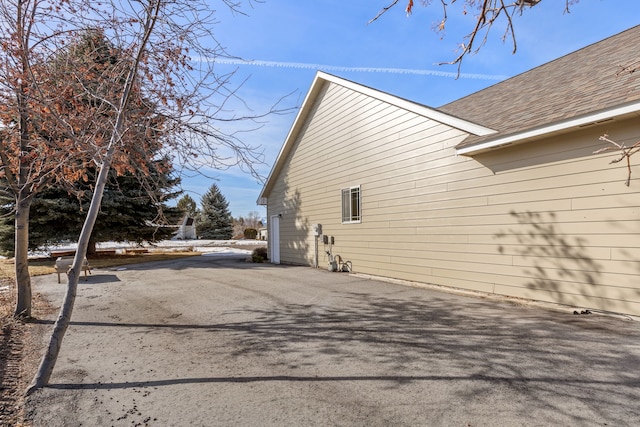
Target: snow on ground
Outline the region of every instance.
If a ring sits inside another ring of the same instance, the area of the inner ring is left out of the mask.
[[[137,249],[141,248],[148,249],[149,252],[160,251],[164,252],[175,251],[189,251],[198,252],[205,256],[239,255],[237,254],[249,255],[255,247],[265,245],[266,242],[255,240],[165,240],[151,244],[146,243],[141,245],[134,242],[105,242],[97,244],[97,250],[105,250],[114,249],[119,252],[123,252],[129,249]],[[30,257],[49,257],[52,251],[76,250],[78,243],[69,243],[53,246],[51,246],[38,251],[30,252]],[[239,246],[246,246],[247,248],[239,248]]]
[[[245,254],[249,255],[256,246],[265,244],[264,242],[253,240],[166,240],[157,243],[154,247],[149,248],[150,251],[157,250],[163,251],[172,250],[189,250],[202,253],[204,255],[224,255]],[[247,249],[238,248],[237,246],[246,246]]]

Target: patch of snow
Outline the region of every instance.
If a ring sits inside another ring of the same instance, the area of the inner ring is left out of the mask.
[[[252,251],[251,247],[245,250],[229,247],[232,246],[256,246],[263,245],[267,242],[256,240],[165,240],[151,244],[146,243],[141,245],[133,242],[104,242],[97,244],[96,250],[115,250],[118,252],[123,252],[127,249],[145,248],[152,252],[155,250],[168,251],[181,251],[188,250],[205,254],[209,256],[216,255],[233,255],[244,254],[249,255]],[[36,251],[32,251],[28,254],[31,258],[44,257],[49,257],[51,251],[77,250],[77,243],[68,243],[44,248]]]
[[[239,249],[224,247],[219,247],[217,248],[202,248],[204,249],[208,249],[207,251],[202,253],[202,256],[229,256],[242,254],[243,255],[250,255],[252,251],[248,250]]]
[[[155,243],[155,247],[187,247],[191,246],[196,247],[227,246],[231,245],[238,246],[244,246],[242,245],[252,246],[266,244],[266,241],[254,240],[166,240]]]

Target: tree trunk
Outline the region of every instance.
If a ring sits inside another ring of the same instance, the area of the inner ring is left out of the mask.
[[[29,214],[32,200],[32,196],[27,189],[33,186],[30,180],[30,168],[27,159],[31,146],[29,123],[29,112],[27,106],[26,94],[28,93],[27,83],[23,81],[17,94],[17,100],[19,115],[20,142],[19,169],[17,181],[14,185],[14,193],[16,195],[15,232],[15,241],[14,252],[16,288],[17,296],[14,317],[27,318],[31,316],[31,300],[32,296],[28,262]],[[21,59],[22,63],[22,70],[26,77],[29,67],[27,59],[24,55]]]
[[[95,240],[94,239],[90,239],[89,242],[87,249],[87,255],[95,255],[97,251],[97,244]]]
[[[99,211],[110,167],[110,163],[115,149],[115,144],[112,144],[107,152],[104,162],[100,170],[90,206],[78,241],[78,245],[72,266],[68,273],[68,281],[67,288],[59,314],[54,326],[47,350],[41,361],[39,368],[34,378],[26,391],[26,395],[30,395],[34,391],[47,385],[56,363],[64,336],[70,323],[77,292],[78,282],[81,272],[81,266],[86,255],[90,239]]]
[[[67,289],[59,315],[54,326],[47,350],[41,361],[37,373],[26,391],[26,396],[48,384],[58,356],[63,338],[71,319],[81,269],[100,208],[109,172],[116,148],[120,144],[124,128],[125,112],[146,46],[158,17],[163,3],[159,0],[150,3],[147,13],[143,36],[138,47],[138,51],[132,67],[127,74],[123,91],[118,108],[113,130],[107,149],[103,157],[92,198],[82,230],[79,237],[77,251],[71,268],[69,272]]]
[[[31,198],[19,195],[16,202],[15,225],[15,279],[17,296],[14,317],[21,318],[27,318],[31,316],[31,303],[32,295],[30,277],[28,266],[28,251],[29,221],[29,215],[31,204]]]

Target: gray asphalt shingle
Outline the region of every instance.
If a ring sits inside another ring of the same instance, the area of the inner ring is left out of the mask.
[[[623,67],[640,66],[640,25],[630,29],[487,88],[438,108],[442,112],[494,129],[499,132],[488,137],[469,136],[459,147],[474,145],[487,139],[504,136],[560,121],[585,115],[635,101],[640,100],[640,70],[635,72],[623,71]]]

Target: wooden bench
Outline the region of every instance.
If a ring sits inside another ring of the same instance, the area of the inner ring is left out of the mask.
[[[105,255],[114,255],[118,252],[117,251],[116,249],[98,249],[95,254],[98,256]]]
[[[68,250],[53,250],[50,252],[50,256],[53,257],[71,256],[75,255],[75,249],[72,249]]]
[[[55,264],[55,269],[57,273],[58,277],[58,283],[60,283],[60,274],[63,273],[67,274],[73,263],[74,256],[63,256],[57,258]],[[85,280],[89,279],[88,278],[87,273],[91,274],[90,266],[86,257],[85,256],[81,269],[85,274]]]
[[[150,251],[146,248],[127,248],[126,250],[125,248],[125,253],[130,254],[142,254],[147,253]]]

